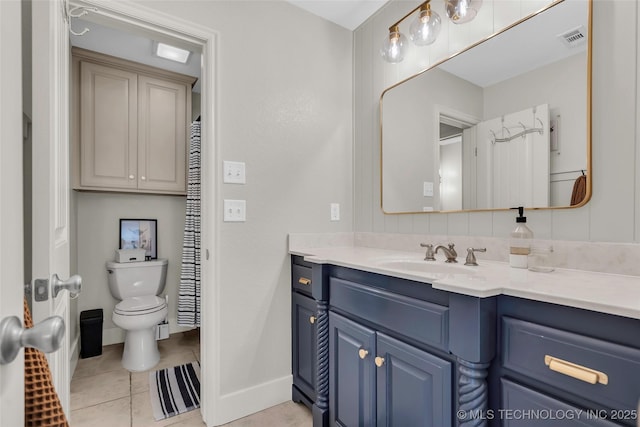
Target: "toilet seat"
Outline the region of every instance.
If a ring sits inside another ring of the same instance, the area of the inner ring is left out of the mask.
[[[114,313],[117,314],[127,316],[137,316],[154,313],[162,310],[166,308],[166,300],[152,294],[152,296],[142,296],[126,298],[115,306]]]

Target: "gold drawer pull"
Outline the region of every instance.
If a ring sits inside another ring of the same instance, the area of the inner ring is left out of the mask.
[[[608,377],[605,373],[598,371],[560,359],[545,354],[544,362],[551,370],[577,379],[592,384],[598,383],[606,385],[608,384]]]
[[[375,357],[374,361],[376,366],[378,367],[382,367],[384,365],[385,359],[383,357],[377,356],[379,357]]]
[[[316,317],[315,316],[311,316],[309,317],[309,321],[311,324],[315,324],[316,320]]]
[[[299,284],[304,285],[309,285],[311,284],[311,280],[307,278],[301,277],[300,277],[298,281]]]
[[[369,352],[363,348],[360,348],[358,353],[360,358],[361,359],[365,359]]]

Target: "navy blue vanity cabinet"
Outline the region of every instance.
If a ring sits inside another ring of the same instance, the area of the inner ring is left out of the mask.
[[[330,426],[451,426],[451,362],[443,359],[334,313],[329,313],[330,342],[329,368],[330,376]]]
[[[316,380],[316,356],[317,352],[316,321],[316,302],[312,297],[312,264],[305,262],[302,257],[292,256],[292,263],[292,373],[293,377],[292,396],[293,401],[304,403],[307,407],[311,408],[316,398],[315,384]]]
[[[292,401],[301,402],[312,409],[314,427],[327,426],[329,422],[329,404],[328,361],[329,357],[328,342],[329,323],[328,308],[328,275],[329,267],[325,265],[309,263],[300,256],[292,255],[292,372],[293,379],[292,392]]]
[[[457,379],[462,376],[457,374],[458,358],[450,352],[450,294],[432,289],[430,285],[387,276],[332,266],[329,275],[329,425],[346,427],[363,426],[371,427],[416,426],[457,427],[454,418],[458,394]],[[475,328],[466,326],[465,336]],[[478,318],[468,317],[474,323]],[[484,395],[476,393],[481,401]]]
[[[499,366],[492,370],[491,385],[499,405],[493,415],[500,422],[494,424],[506,427],[555,426],[636,426],[638,402],[640,398],[640,320],[530,300],[501,296],[498,305],[500,339],[499,344]]]

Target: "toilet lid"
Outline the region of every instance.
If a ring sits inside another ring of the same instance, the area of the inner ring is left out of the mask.
[[[161,310],[166,307],[166,300],[154,295],[152,296],[143,296],[127,298],[116,305],[114,312],[118,314],[131,315],[138,315],[152,313]]]

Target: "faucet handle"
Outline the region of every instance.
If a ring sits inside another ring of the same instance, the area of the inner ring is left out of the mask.
[[[476,258],[474,252],[486,252],[486,248],[473,248],[469,247],[471,248],[467,248],[467,255],[465,265],[474,266],[478,266]]]
[[[456,258],[458,254],[457,253],[455,249],[454,250],[455,245],[454,243],[450,243],[449,242],[448,247],[451,252],[453,257]]]
[[[434,254],[433,245],[431,244],[420,243],[420,247],[426,248],[425,260],[428,261],[434,261],[436,260]]]

